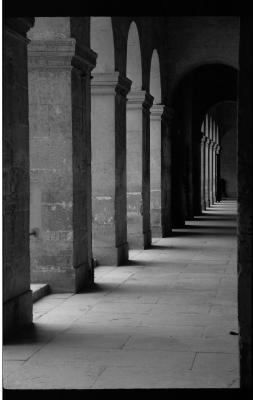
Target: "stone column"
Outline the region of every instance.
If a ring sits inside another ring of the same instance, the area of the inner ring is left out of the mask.
[[[212,165],[212,195],[211,200],[213,205],[215,201],[215,170],[216,162],[215,157],[216,159],[215,147],[216,145],[214,141],[212,141],[211,147]]]
[[[3,22],[3,129],[2,133],[3,165],[3,260],[3,320],[3,334],[4,338],[13,333],[21,326],[32,323],[32,293],[30,289],[29,223],[29,134],[28,111],[28,88],[27,65],[27,47],[28,41],[26,36],[27,32],[32,26],[34,22],[34,18],[5,18]]]
[[[130,89],[131,80],[124,78],[117,72],[110,73],[94,73],[91,85],[92,99],[91,97],[92,111],[91,124],[92,132],[92,204],[93,226],[93,253],[95,257],[100,265],[120,265],[124,263],[128,260],[127,228],[126,205],[126,95]]]
[[[161,117],[164,109],[164,105],[159,105],[157,104],[152,106],[151,110],[150,121],[150,207],[151,229],[153,237],[162,237],[161,211]]]
[[[130,248],[146,248],[150,247],[151,243],[150,216],[150,110],[153,101],[153,97],[145,91],[131,91],[128,96],[127,109],[127,200],[128,240]]]
[[[216,199],[216,180],[217,182],[216,175],[216,163],[217,165],[216,157],[217,159],[216,154],[216,147],[217,145],[214,141],[213,148],[213,203],[215,203]]]
[[[213,193],[213,143],[212,139],[210,139],[209,146],[209,201],[210,205],[212,205]]]
[[[240,17],[240,40],[239,63],[239,110],[238,133],[238,162],[237,166],[238,190],[238,228],[237,232],[238,238],[238,306],[239,328],[240,368],[240,388],[252,389],[252,293],[253,271],[253,183],[252,175],[253,159],[253,115],[252,111],[253,105],[253,30],[252,17]]]
[[[172,123],[174,112],[172,108],[165,106],[162,116],[162,120],[161,153],[162,160],[161,163],[161,209],[162,237],[166,237],[171,235],[172,231],[172,171],[172,161],[171,163],[172,156],[171,152],[172,140],[171,136],[172,128]]]
[[[34,234],[31,239],[31,259],[32,267],[31,272],[32,282],[44,282],[49,284],[53,292],[77,292],[93,284],[92,250],[91,245],[91,183],[90,106],[90,71],[95,66],[96,54],[73,38],[60,39],[56,38],[47,40],[32,40],[29,46],[29,115],[31,131],[30,143],[31,155],[30,163],[31,181],[31,203],[33,207],[30,222],[30,226]]]
[[[216,193],[215,191],[216,195],[215,201],[220,201],[220,196],[219,192],[220,188],[220,178],[219,174],[220,174],[219,157],[220,147],[217,143],[215,147],[215,151],[216,159],[215,157],[216,163]]]
[[[201,139],[201,204],[202,210],[205,210],[206,206],[205,197],[205,182],[206,176],[205,167],[206,169],[205,160],[206,153],[205,149],[206,141],[206,136],[203,135]]]
[[[205,203],[206,207],[210,207],[210,193],[209,189],[210,181],[209,173],[210,167],[210,140],[207,136],[205,144],[205,184]]]

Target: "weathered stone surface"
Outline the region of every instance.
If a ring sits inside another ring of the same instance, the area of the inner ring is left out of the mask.
[[[29,137],[28,114],[27,52],[27,44],[26,33],[34,22],[32,18],[8,18],[4,20],[3,41],[3,97],[4,101],[3,114],[3,252],[3,331],[5,336],[18,327],[32,322],[32,298],[30,290],[29,261]]]
[[[153,105],[151,109],[150,122],[150,213],[152,237],[161,237],[162,233],[161,214],[161,156],[162,152],[161,143],[161,116],[163,112],[164,106],[162,105]]]
[[[90,114],[90,71],[95,64],[95,54],[81,41],[75,29],[75,19],[57,17],[52,19],[48,18],[36,18],[35,27],[30,33],[31,41],[29,45],[29,100],[30,144],[31,155],[30,159],[31,203],[30,227],[38,233],[31,238],[31,277],[33,283],[47,282],[53,291],[77,291],[92,284],[93,279],[91,243],[91,173]],[[75,36],[71,37],[71,27],[76,32]]]
[[[93,253],[99,265],[120,265],[128,260],[127,229],[126,212],[126,95],[130,88],[130,80],[122,77],[117,71],[113,73],[94,73],[91,86],[92,102],[92,115],[91,120],[92,138],[92,216],[93,238]]]
[[[127,207],[128,229],[128,236],[129,248],[146,248],[150,247],[151,243],[150,216],[150,110],[153,101],[153,97],[145,91],[135,91],[130,92],[128,96],[127,109]]]
[[[225,273],[223,254],[225,249],[226,261],[230,260],[228,253],[236,244],[234,215],[227,215],[232,218],[229,233],[217,238],[217,232],[227,223],[219,219],[219,213],[226,205],[222,202],[218,208],[205,214],[206,233],[202,232],[202,221],[188,223],[181,236],[157,239],[157,245],[150,249],[129,252],[134,265],[119,267],[98,267],[95,271],[96,282],[101,291],[71,295],[56,294],[47,296],[35,303],[36,339],[30,338],[29,343],[17,343],[3,347],[3,366],[4,386],[11,389],[40,389],[65,388],[72,389],[164,387],[225,388],[238,386],[238,336],[229,335],[229,331],[238,329],[234,302],[230,301],[230,295],[236,296],[236,288],[230,284],[236,280],[236,273],[231,263]],[[215,264],[194,260],[194,254],[199,252],[210,257],[210,253],[220,257]],[[24,362],[20,365],[15,367],[10,374],[10,362],[14,363],[19,360]],[[195,229],[196,238],[189,237],[188,232]],[[171,263],[171,255],[178,259]],[[176,283],[181,283],[180,287],[172,287]],[[235,263],[235,251],[231,260]],[[213,214],[217,217],[217,221],[212,220]],[[186,251],[188,262],[184,261]],[[188,248],[194,249],[191,255]],[[230,290],[224,290],[226,284]]]

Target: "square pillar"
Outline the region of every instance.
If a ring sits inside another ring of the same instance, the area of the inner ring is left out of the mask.
[[[212,198],[212,203],[215,203],[216,199],[216,152],[215,147],[216,149],[216,144],[217,143],[213,142],[212,148],[212,152],[213,164],[212,162],[213,168],[213,181]]]
[[[205,203],[206,207],[210,207],[210,139],[208,138],[206,138],[205,147]]]
[[[214,146],[215,144],[212,139],[210,145],[210,204],[213,204],[214,202],[214,185],[215,181],[214,176]]]
[[[209,147],[209,202],[210,206],[212,205],[213,201],[212,202],[213,198],[213,142],[210,138]]]
[[[149,248],[151,244],[150,213],[150,110],[153,101],[153,97],[145,91],[131,91],[128,96],[127,109],[127,206],[128,236],[129,248]]]
[[[32,209],[30,223],[31,235],[31,278],[33,283],[39,282],[48,283],[53,292],[78,292],[93,284],[93,270],[91,240],[91,165],[90,124],[90,71],[95,65],[96,54],[74,38],[56,39],[48,40],[32,40],[29,46],[29,96],[30,144],[31,156],[30,163],[31,185],[31,199]]]
[[[162,237],[161,208],[161,117],[164,109],[164,105],[157,104],[152,106],[151,110],[150,121],[150,211],[151,225],[152,237]]]
[[[20,327],[32,323],[32,293],[30,289],[29,219],[29,135],[27,57],[27,46],[29,42],[26,36],[27,32],[32,26],[34,22],[34,18],[5,18],[3,22],[3,129],[2,133],[3,167],[3,273],[3,320],[3,334],[4,338],[13,333]]]
[[[174,115],[174,110],[166,105],[163,110],[162,119],[162,125],[161,148],[161,158],[162,156],[161,165],[161,209],[162,237],[169,237],[172,233],[172,149],[172,136],[171,138],[172,130],[172,122]]]
[[[220,147],[217,143],[215,148],[216,160],[216,201],[219,202],[221,200],[220,195],[220,161],[219,159]]]
[[[205,197],[205,189],[206,181],[205,183],[206,177],[206,170],[205,172],[206,166],[206,162],[205,158],[206,156],[205,145],[206,141],[206,137],[203,135],[201,139],[201,206],[202,210],[205,210],[206,206]]]
[[[92,141],[92,203],[93,253],[99,265],[123,265],[128,259],[126,196],[126,95],[130,89],[131,81],[123,77],[117,72],[110,73],[94,73],[91,85],[91,107],[92,113],[91,119]]]

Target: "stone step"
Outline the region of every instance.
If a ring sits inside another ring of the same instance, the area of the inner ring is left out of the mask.
[[[32,295],[33,303],[45,296],[49,294],[50,290],[49,285],[47,284],[31,284],[30,287],[32,291]]]

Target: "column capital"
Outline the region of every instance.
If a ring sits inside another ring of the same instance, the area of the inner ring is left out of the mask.
[[[131,86],[131,82],[128,78],[124,77],[117,71],[114,72],[104,73],[93,73],[92,76],[93,78],[91,82],[91,94],[99,94],[101,95],[106,94],[115,94],[115,91],[125,97],[129,91]]]
[[[128,95],[127,101],[128,100],[127,104],[127,108],[130,109],[137,109],[141,107],[149,111],[153,103],[154,97],[144,90],[132,90]]]
[[[204,135],[202,135],[201,138],[201,143],[204,144],[207,142],[207,137]]]
[[[28,68],[30,69],[70,69],[74,67],[86,73],[93,69],[96,63],[96,54],[89,47],[79,45],[73,37],[68,39],[54,40],[31,40],[28,46]]]
[[[150,116],[151,119],[154,120],[161,120],[162,112],[163,114],[164,108],[165,106],[162,104],[153,104],[153,105],[150,110],[151,115]]]
[[[165,105],[164,108],[162,116],[162,119],[168,123],[171,124],[173,118],[175,113],[174,112],[173,108]]]
[[[211,143],[211,139],[207,137],[206,138],[206,143],[210,148]]]

